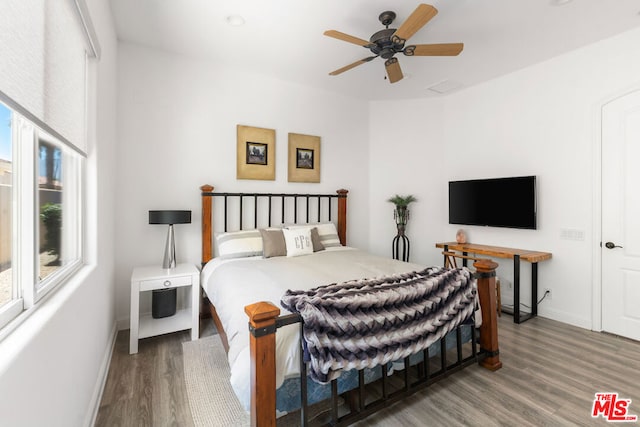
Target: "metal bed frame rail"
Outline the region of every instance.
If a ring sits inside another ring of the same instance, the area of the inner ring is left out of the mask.
[[[470,323],[465,322],[456,328],[456,360],[452,363],[448,363],[447,356],[446,337],[440,338],[440,369],[432,373],[428,348],[422,351],[423,360],[416,365],[417,371],[417,377],[413,383],[410,374],[410,357],[403,358],[404,368],[401,375],[404,386],[392,392],[390,391],[388,370],[387,365],[380,365],[382,373],[379,380],[382,391],[380,398],[366,404],[366,389],[364,369],[358,371],[358,385],[356,390],[357,396],[357,408],[351,407],[349,413],[339,416],[338,412],[339,400],[337,378],[331,381],[331,426],[346,426],[364,418],[393,403],[407,397],[441,379],[481,359],[484,352],[477,349],[477,337],[473,314]],[[304,351],[303,318],[298,314],[290,314],[277,317],[275,323],[276,330],[281,327],[299,323],[300,387],[301,408],[300,413],[300,425],[304,427],[308,426],[309,408],[307,393],[307,367],[303,357]],[[471,327],[471,354],[463,358],[462,327]]]

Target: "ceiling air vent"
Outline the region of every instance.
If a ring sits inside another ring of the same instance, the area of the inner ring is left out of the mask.
[[[441,94],[445,94],[461,88],[463,84],[458,82],[446,80],[441,82],[427,88],[429,90]]]

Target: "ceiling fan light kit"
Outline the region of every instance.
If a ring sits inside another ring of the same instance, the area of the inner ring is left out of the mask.
[[[380,14],[378,19],[386,28],[373,34],[368,41],[334,30],[325,30],[324,35],[355,44],[369,49],[374,56],[367,57],[329,73],[333,76],[338,75],[355,67],[378,57],[385,59],[385,67],[389,81],[394,83],[404,78],[398,59],[394,56],[400,52],[407,56],[457,56],[463,49],[463,43],[405,45],[408,39],[431,20],[437,13],[437,9],[431,5],[420,4],[402,24],[398,29],[388,28],[396,18],[395,12],[385,11]]]

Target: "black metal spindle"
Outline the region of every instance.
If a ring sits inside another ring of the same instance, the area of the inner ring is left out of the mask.
[[[423,351],[423,360],[425,369],[425,380],[429,380],[431,375],[430,370],[430,360],[428,348]]]
[[[240,229],[241,231],[243,228],[243,196],[240,196],[239,205]]]
[[[335,425],[338,423],[338,397],[337,380],[335,379],[331,381],[331,400],[332,400],[331,404],[332,424]]]
[[[388,379],[388,373],[387,366],[388,365],[384,364],[381,366],[382,370],[382,395],[385,401],[388,397],[388,389],[387,385]]]
[[[409,380],[409,376],[410,362],[409,357],[405,357],[404,360],[404,387],[405,391],[409,389],[410,385]]]
[[[258,198],[257,194],[255,195],[254,196],[254,227],[255,229],[259,228],[257,226],[258,206]]]
[[[321,196],[318,196],[317,201],[318,205],[317,210],[318,208],[317,218],[317,222],[321,222],[321,200],[322,200]]]
[[[284,224],[285,224],[285,199],[284,195],[281,195],[281,209],[282,207],[281,216],[281,223]]]
[[[477,357],[477,350],[476,335],[475,320],[472,319],[474,323],[471,326],[471,333],[472,337],[471,340],[472,346],[472,350],[474,357]]]
[[[227,232],[228,230],[228,220],[227,216],[228,208],[227,206],[228,198],[227,196],[224,196],[224,232]]]
[[[268,197],[268,227],[271,227],[272,225],[272,197],[270,194]]]
[[[461,331],[462,325],[459,325],[456,329],[456,333],[457,355],[457,360],[458,364],[462,364],[462,340]]]
[[[365,407],[365,387],[364,370],[362,369],[358,371],[358,396],[359,412],[363,411]]]
[[[300,321],[299,326],[299,337],[300,335],[299,344],[300,370],[301,376],[300,374],[301,417],[301,426],[306,427],[308,422],[307,417],[307,377],[306,364],[304,358],[304,342],[303,327],[304,323]]]

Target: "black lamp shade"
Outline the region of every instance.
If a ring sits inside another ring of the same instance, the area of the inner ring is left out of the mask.
[[[186,224],[191,223],[191,210],[149,210],[149,224]]]

